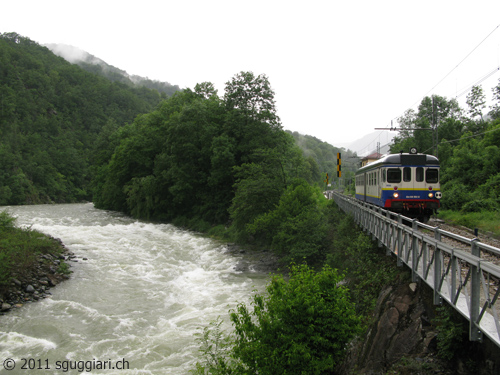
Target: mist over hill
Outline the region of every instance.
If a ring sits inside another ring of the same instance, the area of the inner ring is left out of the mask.
[[[77,47],[64,44],[51,43],[43,45],[49,48],[55,54],[63,58],[72,64],[76,64],[86,71],[97,74],[116,82],[120,82],[132,87],[132,86],[145,87],[150,89],[154,89],[169,96],[173,95],[177,91],[181,90],[178,85],[173,85],[167,82],[161,82],[157,80],[152,80],[146,77],[142,77],[137,75],[131,75],[123,70],[108,64],[103,60]]]
[[[358,156],[365,156],[370,154],[376,152],[379,144],[381,154],[385,154],[389,151],[389,147],[396,133],[387,131],[374,131],[374,132],[367,134],[360,138],[352,142],[338,144],[337,147],[343,147],[357,153]]]
[[[91,199],[90,182],[92,178],[92,165],[107,156],[103,154],[106,137],[125,125],[131,123],[138,115],[148,113],[156,108],[166,94],[144,87],[123,84],[89,72],[57,55],[47,48],[12,31],[0,35],[0,205],[13,205],[30,203],[73,202]],[[96,58],[84,55],[73,49],[72,58],[96,62]],[[96,67],[103,65],[86,65]]]

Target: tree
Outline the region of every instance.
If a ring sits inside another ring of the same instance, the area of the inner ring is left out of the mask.
[[[313,188],[303,180],[295,180],[280,197],[279,203],[274,208],[259,216],[248,225],[248,231],[256,236],[266,243],[271,245],[272,249],[278,252],[286,261],[306,259],[312,263],[322,260],[325,256],[325,241],[327,229],[327,221],[326,216],[320,204],[320,200],[325,200],[318,188]]]
[[[288,280],[281,275],[273,275],[264,295],[257,294],[252,297],[250,304],[240,303],[235,310],[230,310],[230,318],[235,330],[228,334],[222,332],[220,318],[205,329],[200,339],[201,345],[200,350],[203,360],[196,364],[195,374],[242,375],[319,374],[330,374],[335,372],[337,366],[345,355],[348,342],[360,331],[361,323],[360,317],[355,314],[354,304],[350,301],[348,289],[340,283],[345,277],[327,265],[319,272],[314,271],[305,264],[291,265]]]
[[[472,120],[475,120],[478,116],[480,121],[484,120],[482,112],[486,106],[485,104],[486,100],[481,85],[475,85],[467,95],[466,103],[470,107],[468,112]]]
[[[451,119],[457,121],[461,119],[461,110],[458,103],[455,99],[448,100],[444,97],[434,95],[431,97],[425,97],[420,104],[417,113],[411,109],[406,111],[404,115],[398,119],[400,125],[402,130],[399,136],[395,137],[393,145],[391,147],[391,152],[397,153],[403,150],[409,150],[410,147],[416,147],[420,152],[429,153],[435,152],[436,146],[439,142],[439,129],[442,124]]]
[[[236,109],[242,112],[246,117],[266,123],[272,127],[276,127],[280,128],[280,122],[279,118],[276,114],[276,109],[274,99],[274,93],[268,80],[267,76],[263,75],[256,76],[251,72],[241,72],[226,83],[224,101],[229,109]]]
[[[344,277],[326,265],[320,272],[315,272],[306,265],[292,265],[288,281],[281,275],[272,276],[266,295],[255,295],[252,300],[250,310],[245,303],[240,303],[231,316],[235,331],[235,344],[233,350],[233,356],[241,361],[242,374],[317,374],[332,373],[343,357],[347,344],[359,330],[361,320],[355,315],[354,305],[349,299],[348,290],[339,284]]]
[[[499,84],[493,88],[492,87],[493,97],[493,104],[494,105],[490,106],[491,111],[488,113],[495,119],[496,119],[500,118],[500,78],[499,80]]]

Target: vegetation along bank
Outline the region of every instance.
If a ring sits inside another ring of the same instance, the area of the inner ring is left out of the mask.
[[[14,226],[15,218],[11,217],[6,211],[1,211],[0,216],[0,315],[14,308],[21,308],[23,304],[39,300],[50,295],[50,288],[69,277],[70,271],[69,262],[75,257],[59,240],[30,229],[22,229]]]

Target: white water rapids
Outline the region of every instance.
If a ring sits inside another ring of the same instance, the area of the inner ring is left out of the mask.
[[[39,374],[89,373],[77,369],[65,371],[70,362],[110,361],[112,366],[118,361],[127,361],[129,370],[114,369],[92,370],[96,374],[187,374],[199,358],[195,333],[220,315],[226,320],[226,327],[231,327],[227,320],[228,310],[235,307],[237,302],[247,302],[254,289],[263,290],[268,275],[257,272],[236,272],[234,268],[240,258],[226,252],[224,244],[166,224],[155,224],[138,221],[117,213],[96,209],[90,204],[47,205],[8,207],[7,211],[18,219],[16,225],[27,226],[60,239],[77,256],[78,262],[70,262],[73,273],[69,279],[50,289],[52,296],[13,310],[0,318],[0,373],[19,374]],[[16,368],[8,373],[3,367],[5,359],[15,360]]]

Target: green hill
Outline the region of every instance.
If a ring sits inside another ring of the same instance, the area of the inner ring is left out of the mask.
[[[159,103],[162,97],[157,90],[127,85],[90,73],[54,54],[49,49],[15,33],[0,34],[0,205],[54,202],[71,202],[89,199],[90,166],[96,154],[96,143],[98,135],[105,125],[116,128],[126,123],[131,123],[138,114],[151,112]]]

